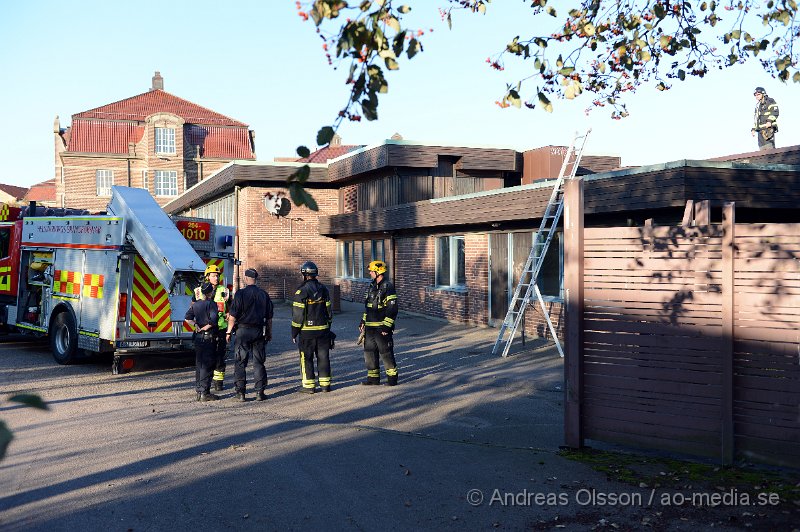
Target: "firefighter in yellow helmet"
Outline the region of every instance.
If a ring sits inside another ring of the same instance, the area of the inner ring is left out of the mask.
[[[368,267],[370,277],[372,281],[368,287],[365,299],[365,309],[359,326],[364,335],[365,362],[367,371],[367,379],[361,383],[367,385],[380,385],[380,375],[379,356],[383,363],[387,379],[387,384],[391,386],[398,385],[398,372],[393,349],[393,333],[398,312],[397,297],[394,286],[385,276],[387,269],[385,262],[376,260],[370,263]]]
[[[212,382],[214,391],[222,391],[224,377],[226,366],[225,362],[227,349],[225,331],[227,327],[228,309],[230,298],[229,290],[222,283],[221,270],[216,264],[208,264],[205,270],[205,280],[213,286],[214,290],[212,299],[216,304],[219,312],[219,316],[217,325],[214,329],[214,337],[215,361]]]

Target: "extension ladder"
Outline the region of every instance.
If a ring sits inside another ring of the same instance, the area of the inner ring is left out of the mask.
[[[502,344],[502,356],[507,357],[527,306],[534,297],[539,301],[548,326],[561,358],[564,354],[537,283],[537,279],[549,247],[563,211],[564,203],[564,186],[565,180],[574,178],[577,172],[585,144],[591,129],[582,135],[576,134],[565,155],[559,175],[555,183],[548,203],[542,217],[539,229],[535,236],[529,256],[521,273],[506,315],[491,353],[495,355]]]

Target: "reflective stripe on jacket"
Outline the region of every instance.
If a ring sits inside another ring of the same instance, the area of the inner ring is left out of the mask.
[[[367,291],[365,298],[365,310],[363,314],[362,319],[366,327],[386,327],[394,331],[395,321],[398,313],[397,296],[393,284],[389,281],[385,279],[378,283],[372,281]]]
[[[310,279],[301,285],[296,291],[293,298],[292,315],[292,338],[296,337],[300,332],[312,332],[327,331],[330,327],[332,319],[331,303],[328,290],[324,285],[315,279]]]

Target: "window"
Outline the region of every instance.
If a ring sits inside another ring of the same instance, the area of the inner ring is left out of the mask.
[[[142,188],[146,190],[149,190],[148,171],[143,169],[142,174]]]
[[[537,283],[540,291],[544,297],[558,299],[563,299],[563,233],[559,232],[554,234],[549,246],[538,276]]]
[[[176,153],[175,138],[175,129],[171,128],[163,128],[155,127],[155,153],[160,154],[169,154],[173,155]]]
[[[369,263],[374,260],[380,260],[385,261],[385,246],[383,240],[366,240],[364,241],[348,241],[342,242],[339,248],[338,275],[342,277],[362,279],[369,278],[368,267]]]
[[[464,235],[459,236],[454,236],[438,237],[436,247],[436,285],[442,287],[464,286],[466,281],[465,246]]]
[[[11,226],[6,226],[4,227],[0,227],[0,258],[4,258],[9,256],[10,244],[10,240]]]
[[[166,171],[156,170],[154,180],[154,192],[156,196],[178,196],[177,179],[177,171]]]
[[[96,170],[96,192],[98,196],[111,196],[111,188],[113,184],[113,170]]]

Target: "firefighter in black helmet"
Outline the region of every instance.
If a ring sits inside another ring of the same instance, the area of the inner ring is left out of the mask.
[[[367,378],[362,384],[367,385],[380,385],[380,377],[379,355],[383,363],[387,378],[387,384],[391,386],[398,385],[398,372],[393,350],[393,333],[398,312],[397,297],[394,286],[391,282],[385,278],[387,267],[383,261],[375,260],[369,264],[368,269],[372,281],[367,291],[365,299],[365,309],[359,327],[364,334],[364,347]]]
[[[212,373],[216,360],[215,349],[219,315],[217,304],[213,301],[214,293],[214,285],[205,281],[200,288],[202,296],[197,299],[186,312],[185,319],[195,330],[194,343],[196,358],[196,399],[203,402],[218,400],[219,397],[210,392]]]
[[[300,272],[303,276],[303,282],[296,290],[293,299],[291,330],[292,341],[299,346],[302,384],[299,391],[305,393],[315,393],[317,381],[315,377],[314,360],[316,356],[319,387],[324,392],[329,392],[331,388],[331,372],[329,354],[332,334],[330,330],[332,319],[331,303],[328,289],[317,280],[318,268],[313,262],[307,261],[300,267]]]
[[[756,87],[754,93],[757,103],[754,114],[754,126],[751,130],[751,134],[757,137],[759,150],[775,149],[775,134],[778,130],[777,121],[779,114],[778,104],[772,98],[767,95],[766,90],[762,87]]]

